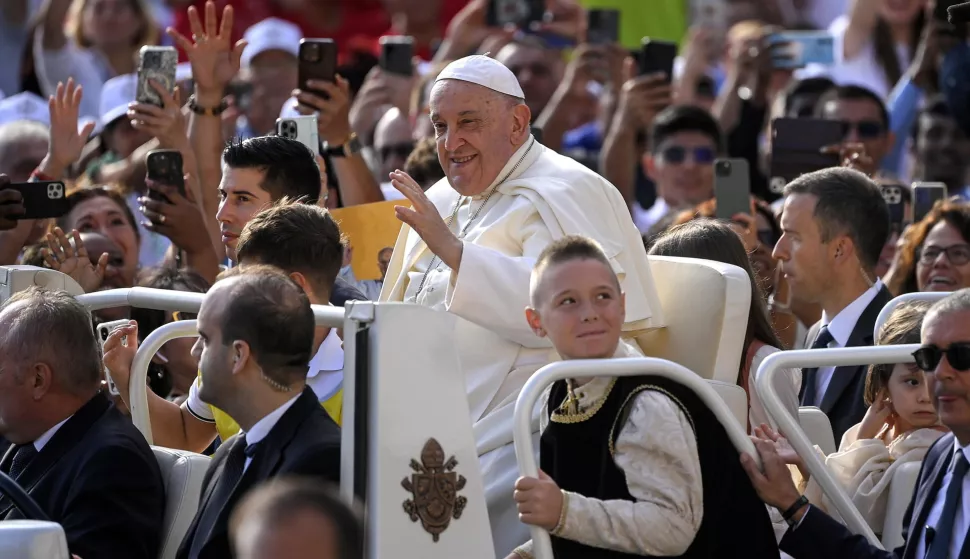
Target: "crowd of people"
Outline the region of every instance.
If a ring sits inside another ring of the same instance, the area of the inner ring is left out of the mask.
[[[178,558],[363,557],[363,526],[358,512],[340,501],[329,486],[339,483],[344,356],[340,330],[315,326],[311,305],[344,305],[349,301],[406,302],[457,316],[453,342],[465,383],[497,558],[530,559],[529,526],[550,531],[555,556],[890,557],[844,527],[841,516],[771,419],[754,384],[766,358],[784,350],[921,344],[911,364],[784,369],[773,382],[788,414],[813,405],[827,416],[837,448],[823,460],[877,535],[883,530],[892,478],[905,462],[923,463],[896,557],[941,559],[969,554],[965,475],[970,442],[970,189],[970,53],[963,6],[941,0],[726,0],[701,9],[686,0],[545,0],[545,17],[528,25],[490,26],[494,1],[482,0],[5,0],[0,12],[0,153],[0,265],[39,265],[68,275],[84,293],[137,286],[207,294],[199,314],[122,308],[94,311],[94,324],[122,321],[104,341],[95,339],[91,313],[65,292],[28,288],[0,305],[0,472],[13,478],[65,532],[71,553],[82,559],[159,557],[165,500],[162,477],[149,445],[128,419],[131,368],[140,342],[167,322],[197,320],[199,337],[167,341],[150,365],[148,407],[154,445],[212,456],[197,513],[178,552]],[[739,453],[712,412],[686,387],[658,376],[577,378],[553,384],[535,412],[534,440],[542,470],[538,478],[519,477],[511,431],[516,398],[531,374],[555,360],[643,357],[642,335],[667,325],[649,256],[707,259],[738,267],[750,280],[751,296],[736,379],[749,404],[746,425],[763,463]],[[331,211],[396,199],[397,243],[375,254],[381,277],[359,280],[351,267],[352,249]],[[840,124],[841,140],[824,148],[833,162],[776,185],[772,126],[779,118]],[[151,83],[161,103],[137,102],[139,50],[145,46],[173,46],[179,56],[175,87]],[[833,59],[792,68],[772,56],[779,33],[812,30],[831,40]],[[727,158],[748,163],[751,210],[723,218],[715,163]],[[339,66],[333,81],[300,79],[300,45],[303,38],[333,38]],[[65,184],[63,214],[30,220],[30,182]],[[673,71],[640,74],[640,39],[678,41]],[[387,70],[382,38],[413,39],[412,74]],[[277,119],[313,114],[319,147],[277,134]],[[954,292],[935,304],[901,304],[874,337],[878,314],[893,297],[916,292]],[[160,149],[180,156],[182,181],[147,178],[148,158]],[[591,9],[618,9],[621,32],[612,41],[593,36]],[[947,195],[926,206],[920,184],[943,188]],[[0,496],[0,518],[20,518]],[[105,370],[120,395],[106,391]]]

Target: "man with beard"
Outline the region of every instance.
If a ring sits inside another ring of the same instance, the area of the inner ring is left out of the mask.
[[[948,106],[942,96],[931,100],[921,112],[913,129],[913,154],[917,165],[913,174],[913,181],[942,182],[946,184],[951,194],[966,194],[967,161],[970,161],[970,140],[954,118]]]

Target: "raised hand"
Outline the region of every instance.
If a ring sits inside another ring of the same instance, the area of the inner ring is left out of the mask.
[[[172,28],[166,29],[169,35],[187,55],[192,66],[193,78],[198,90],[208,92],[218,91],[220,95],[240,69],[241,56],[246,43],[243,39],[232,45],[231,40],[234,14],[232,6],[225,6],[220,26],[215,3],[210,0],[205,4],[205,20],[204,25],[195,6],[188,7],[189,22],[193,36],[191,41]]]
[[[163,102],[163,107],[142,103],[130,103],[127,115],[132,121],[132,125],[135,129],[146,132],[159,140],[159,147],[165,149],[181,149],[190,147],[186,132],[186,120],[181,108],[176,100],[180,94],[177,86],[171,94],[163,87],[152,79],[149,84],[160,96]]]
[[[194,199],[194,177],[185,174],[186,193],[183,197],[177,187],[146,180],[149,190],[163,195],[155,198],[146,196],[138,198],[141,213],[149,220],[142,223],[145,228],[168,238],[178,247],[190,253],[200,253],[205,251],[210,243],[202,211]]]
[[[323,97],[311,91],[294,90],[294,95],[298,100],[297,110],[302,114],[307,115],[316,113],[318,117],[318,131],[320,139],[334,145],[340,144],[348,140],[351,132],[349,116],[350,106],[349,82],[337,75],[336,84],[323,80],[311,80],[307,85],[314,90],[326,93],[329,99]]]
[[[83,243],[77,230],[71,231],[76,249],[72,246],[70,241],[63,231],[58,227],[46,235],[47,245],[42,251],[45,262],[50,268],[68,275],[77,282],[86,293],[96,291],[101,285],[104,279],[109,257],[108,253],[103,253],[99,258],[96,265],[91,262],[86,248]]]
[[[117,328],[110,333],[103,347],[103,364],[110,373],[112,379],[117,386],[122,399],[126,404],[129,395],[130,377],[130,371],[138,346],[138,327],[136,321],[131,320],[128,325]]]
[[[397,170],[389,174],[392,185],[412,203],[412,207],[395,206],[395,214],[397,218],[412,228],[421,238],[432,252],[446,265],[454,271],[459,269],[463,247],[461,240],[455,235],[445,222],[419,185],[407,173]]]
[[[50,126],[50,141],[48,153],[41,165],[40,169],[45,175],[57,179],[61,178],[65,172],[80,156],[83,148],[94,129],[95,122],[88,122],[80,132],[78,128],[79,109],[83,94],[81,86],[76,86],[72,78],[65,84],[59,83],[54,95],[49,98]]]

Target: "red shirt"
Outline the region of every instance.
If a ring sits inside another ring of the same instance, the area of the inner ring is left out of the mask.
[[[381,0],[344,0],[344,11],[339,28],[326,30],[317,28],[298,13],[285,11],[275,6],[271,7],[274,16],[291,21],[300,26],[305,38],[329,38],[335,41],[339,50],[341,64],[347,62],[351,53],[361,51],[370,52],[373,44],[389,26],[389,18],[380,1]]]
[[[450,22],[471,0],[443,0],[439,17],[439,39],[443,38]],[[432,48],[437,45],[415,44],[415,55],[425,61],[430,61],[432,57]],[[396,36],[401,34],[391,26],[382,32],[380,37],[389,36]],[[380,55],[380,47],[379,42],[375,41],[372,45],[373,52],[376,57]]]

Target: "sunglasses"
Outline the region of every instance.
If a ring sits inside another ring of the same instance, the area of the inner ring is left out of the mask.
[[[881,122],[873,120],[864,120],[857,122],[843,121],[841,122],[843,133],[843,137],[847,137],[854,128],[858,137],[863,140],[869,140],[879,138],[884,132],[884,127]]]
[[[948,348],[942,349],[934,345],[927,345],[920,348],[912,354],[915,360],[916,366],[924,372],[931,373],[935,371],[940,363],[944,355],[950,365],[954,370],[962,372],[970,369],[970,342],[957,342],[951,344]]]
[[[709,147],[700,147],[688,148],[681,146],[669,146],[661,151],[661,157],[665,162],[673,164],[683,164],[686,160],[689,153],[695,163],[704,165],[713,163],[716,158],[716,153],[714,149]]]
[[[931,246],[918,250],[918,257],[920,264],[929,265],[936,261],[941,254],[945,254],[950,263],[956,266],[961,266],[970,262],[970,245],[962,244],[946,247],[939,247]]]
[[[178,321],[193,320],[197,320],[197,314],[193,313],[189,313],[178,311],[174,311],[170,314],[172,315],[172,320],[176,322]]]
[[[413,143],[403,143],[401,144],[390,145],[381,147],[379,151],[381,159],[385,161],[393,155],[396,155],[405,160],[411,153],[415,147]]]

